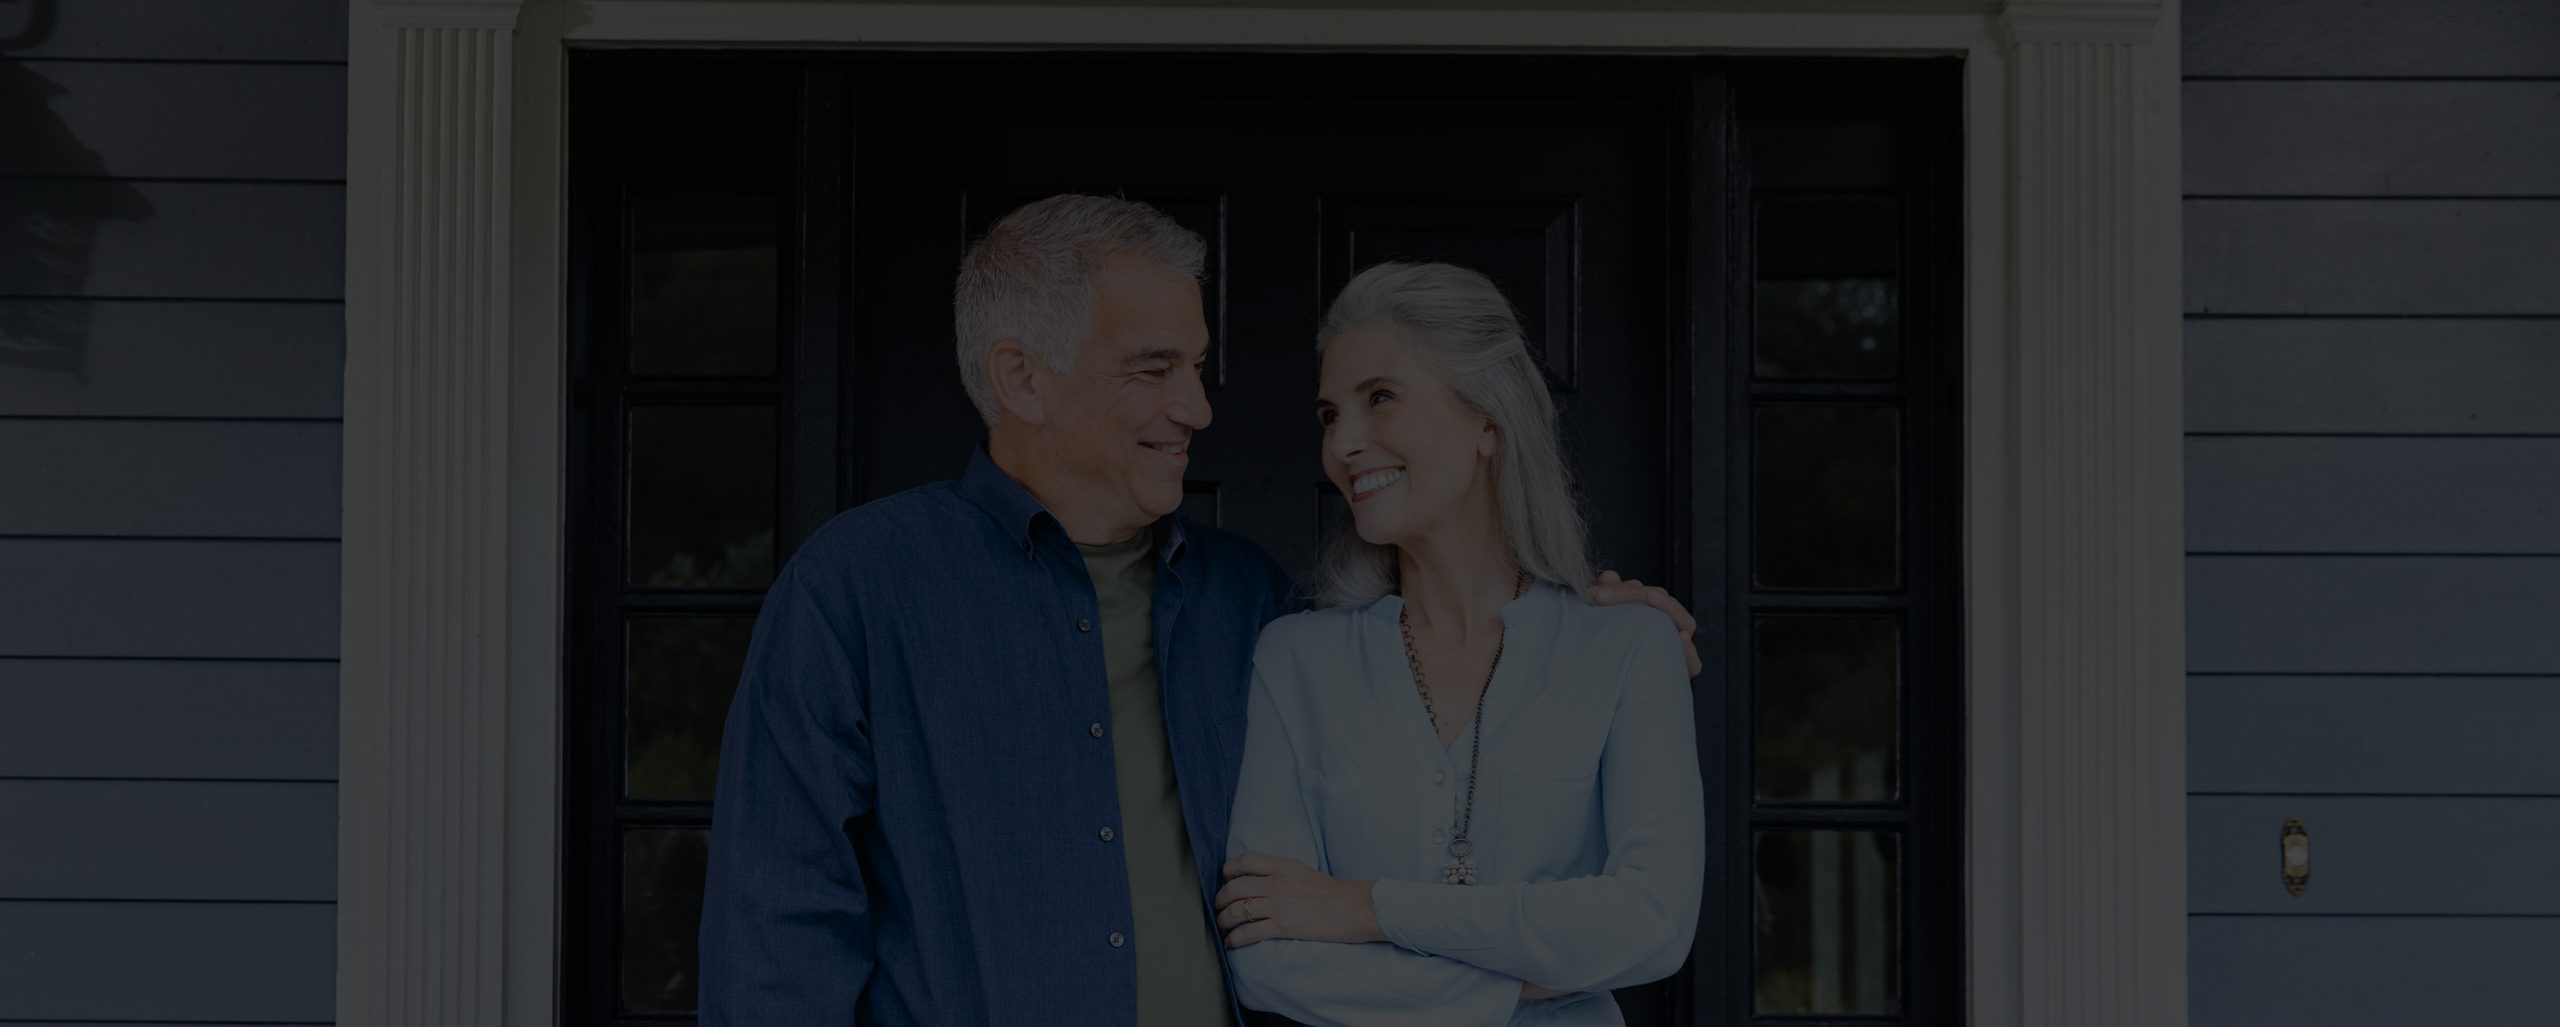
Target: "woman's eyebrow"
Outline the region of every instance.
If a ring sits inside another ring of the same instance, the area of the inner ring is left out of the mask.
[[[1352,387],[1349,391],[1355,394],[1364,393],[1381,386],[1392,387],[1400,387],[1399,383],[1391,377],[1380,375],[1366,379]],[[1314,403],[1319,411],[1337,406],[1333,401],[1320,397]]]

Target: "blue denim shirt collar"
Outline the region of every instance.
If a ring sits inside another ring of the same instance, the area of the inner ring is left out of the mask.
[[[1028,559],[1035,557],[1038,526],[1045,519],[1052,529],[1062,531],[1056,519],[1035,496],[993,461],[984,443],[973,447],[967,466],[957,485],[962,495],[996,520]],[[1178,514],[1159,519],[1153,527],[1160,562],[1168,565],[1178,562],[1187,544]]]

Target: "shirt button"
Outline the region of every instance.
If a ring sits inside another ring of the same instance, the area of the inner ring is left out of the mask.
[[[1125,943],[1125,939],[1122,933],[1118,932],[1113,932],[1108,935],[1107,939],[1110,946],[1116,948],[1123,947]]]
[[[1088,731],[1091,737],[1098,739],[1103,737],[1105,732],[1104,724],[1096,722],[1089,725]]]
[[[1091,623],[1090,619],[1080,618],[1077,622],[1077,627],[1080,632],[1090,632],[1091,628]]]
[[[1115,831],[1110,827],[1106,826],[1099,829],[1098,836],[1101,841],[1108,842],[1113,840],[1115,836]]]
[[[1446,839],[1445,831],[1441,829],[1434,829],[1430,836],[1430,841],[1436,844],[1444,843]]]
[[[1445,783],[1446,775],[1445,771],[1435,771],[1432,775],[1431,780],[1434,785],[1440,785]]]

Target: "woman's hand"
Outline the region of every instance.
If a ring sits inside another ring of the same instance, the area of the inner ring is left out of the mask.
[[[1227,861],[1222,867],[1223,886],[1213,899],[1218,911],[1217,924],[1230,948],[1240,948],[1262,940],[1287,939],[1356,943],[1388,941],[1377,922],[1371,899],[1371,881],[1345,881],[1321,873],[1296,860],[1249,852]]]

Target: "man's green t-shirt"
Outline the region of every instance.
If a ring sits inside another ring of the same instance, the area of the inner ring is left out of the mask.
[[[1184,824],[1162,708],[1160,684],[1152,642],[1154,533],[1144,530],[1129,540],[1098,546],[1079,545],[1098,598],[1112,713],[1112,735],[1122,824],[1117,833],[1124,850],[1132,902],[1139,1024],[1145,1027],[1230,1024],[1232,1016],[1218,951],[1222,944],[1200,895],[1194,854]]]

